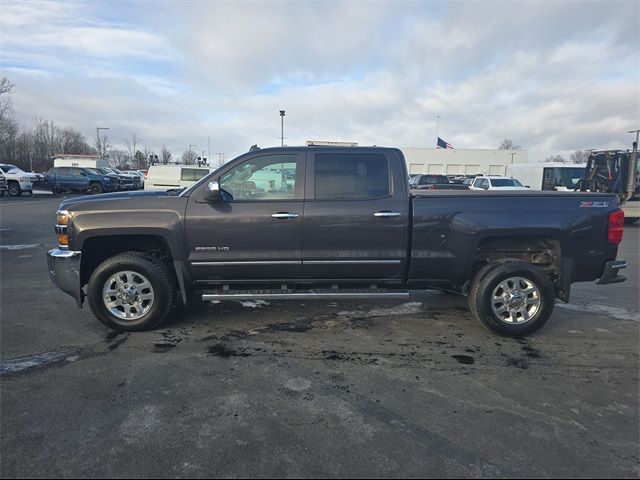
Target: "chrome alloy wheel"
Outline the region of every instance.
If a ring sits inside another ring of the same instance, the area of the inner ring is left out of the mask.
[[[137,320],[144,316],[152,307],[154,300],[154,291],[152,286],[148,279],[139,273],[132,271],[121,271],[110,276],[103,286],[103,301],[105,306],[110,313],[119,318],[125,320]]]
[[[531,320],[540,309],[540,291],[530,280],[520,277],[514,277],[503,280],[493,291],[491,301],[491,306],[494,314],[501,320],[506,323],[513,324],[522,324]]]

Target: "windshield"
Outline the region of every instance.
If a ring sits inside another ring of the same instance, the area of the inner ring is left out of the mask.
[[[573,167],[571,168],[561,168],[562,173],[562,177],[564,181],[564,186],[571,188],[575,187],[582,178],[584,178],[585,172],[585,168],[581,167]]]
[[[13,165],[2,165],[2,170],[6,173],[26,173],[23,171],[19,168]]]
[[[111,170],[118,174],[123,174],[123,172],[116,168],[111,168]]]
[[[90,168],[85,168],[86,171],[92,174],[97,175],[101,175],[101,172],[96,169]]]
[[[522,187],[523,185],[516,179],[510,179],[504,178],[506,179],[490,179],[491,182],[494,187]]]

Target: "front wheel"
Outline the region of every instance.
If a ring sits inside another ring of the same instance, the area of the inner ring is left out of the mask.
[[[161,323],[173,308],[176,296],[176,290],[171,272],[163,262],[141,252],[127,252],[108,259],[101,263],[91,275],[87,288],[88,300],[92,313],[104,324],[112,329],[122,331],[140,331],[153,329]]]
[[[89,188],[90,195],[91,194],[99,194],[103,192],[103,189],[101,184],[97,183],[92,183]]]
[[[508,336],[519,336],[531,333],[542,327],[548,320],[553,312],[555,301],[555,294],[553,284],[545,275],[535,268],[527,264],[521,263],[510,263],[494,267],[474,284],[470,294],[469,303],[472,311],[485,327],[497,333]]]
[[[22,191],[18,183],[16,182],[9,182],[8,189],[8,194],[12,197],[17,197],[22,195]]]

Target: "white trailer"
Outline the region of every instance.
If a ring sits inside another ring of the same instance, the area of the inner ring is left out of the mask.
[[[70,167],[93,168],[99,168],[108,167],[108,162],[105,160],[97,156],[85,155],[61,155],[54,158],[54,167]]]
[[[505,176],[507,165],[513,163],[527,162],[527,152],[523,150],[464,149],[448,149],[401,147],[410,174],[428,174],[475,177],[481,175],[488,175]]]
[[[517,179],[524,185],[529,187],[534,190],[574,191],[580,180],[585,177],[586,164],[569,164],[557,162],[548,162],[546,163],[527,163],[508,165],[506,168],[506,176]]]

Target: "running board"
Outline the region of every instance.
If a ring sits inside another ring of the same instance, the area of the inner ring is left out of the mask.
[[[376,298],[395,299],[409,299],[409,291],[403,290],[363,289],[329,289],[299,290],[290,290],[274,289],[272,290],[221,290],[205,292],[202,295],[202,301],[219,300],[299,300],[333,299],[372,299]]]

